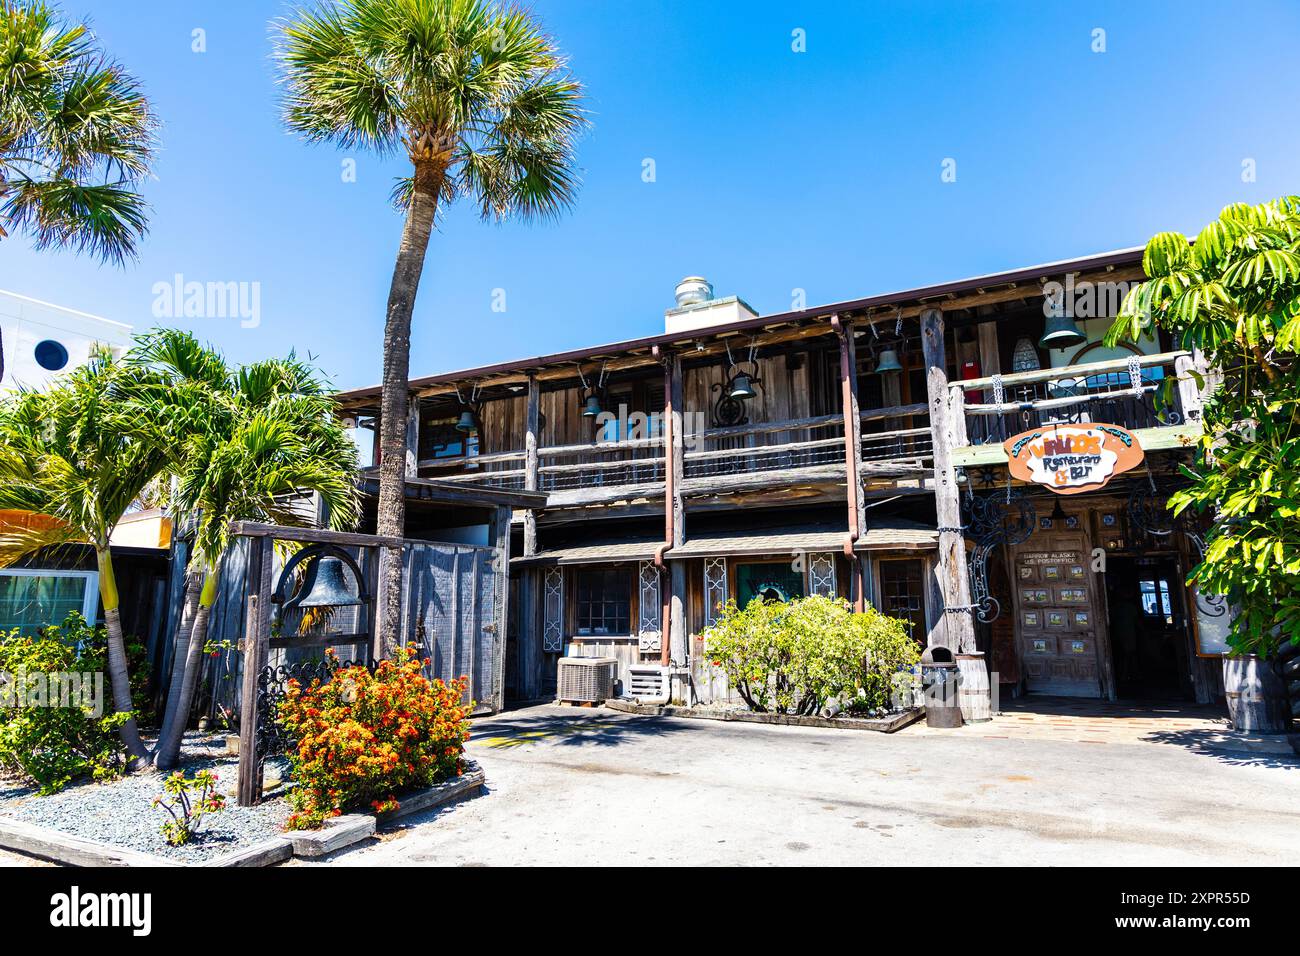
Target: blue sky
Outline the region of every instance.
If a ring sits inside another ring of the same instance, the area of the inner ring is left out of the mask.
[[[1300,3],[1258,0],[1239,3],[810,3],[773,0],[537,0],[532,6],[588,88],[593,127],[579,148],[584,186],[575,211],[553,226],[483,225],[465,205],[446,212],[431,243],[413,326],[412,374],[421,375],[660,332],[678,278],[707,274],[719,295],[740,294],[763,314],[788,310],[798,288],[811,305],[1139,244],[1159,229],[1195,230],[1229,201],[1258,201],[1300,189],[1300,134],[1289,67],[1300,32]],[[288,10],[279,0],[63,0],[68,15],[89,16],[104,45],[141,80],[164,124],[155,179],[146,185],[153,225],[138,262],[120,270],[65,254],[34,254],[20,237],[0,243],[0,287],[143,327],[153,324],[153,285],[173,280],[260,283],[260,325],[215,318],[177,320],[240,361],[295,350],[313,355],[342,389],[378,382],[384,307],[401,222],[386,199],[400,162],[302,144],[279,127],[268,23]],[[342,159],[356,158],[357,182],[342,182]],[[207,51],[191,52],[194,29],[205,30]],[[944,160],[956,160],[956,182],[941,181]],[[655,160],[655,182],[641,178],[645,159]],[[493,311],[494,290],[504,290],[506,312]],[[1105,31],[1105,53],[1092,52],[1097,28]],[[792,50],[794,30],[804,30],[806,51]],[[1255,182],[1243,182],[1244,161],[1253,161]]]

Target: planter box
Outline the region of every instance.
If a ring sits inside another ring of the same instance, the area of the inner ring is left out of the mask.
[[[321,857],[371,837],[376,830],[376,818],[370,814],[346,814],[326,820],[319,830],[288,831],[285,836],[292,846],[293,855],[308,858]]]
[[[922,707],[879,718],[836,717],[832,718],[740,711],[708,710],[670,705],[643,705],[628,701],[612,699],[605,702],[606,707],[620,712],[651,716],[663,716],[775,725],[868,731],[893,733],[921,719],[925,713]]]

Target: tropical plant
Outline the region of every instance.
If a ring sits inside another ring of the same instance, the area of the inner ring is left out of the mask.
[[[135,255],[136,242],[146,230],[146,204],[134,188],[148,175],[157,124],[136,81],[98,49],[88,25],[63,22],[43,0],[0,0],[0,238],[17,228],[32,233],[37,249],[67,247],[116,263]]]
[[[386,308],[379,445],[380,475],[377,533],[399,537],[404,534],[405,454],[411,319],[428,242],[439,211],[461,197],[475,203],[483,220],[553,218],[572,203],[576,186],[573,144],[584,123],[580,84],[567,73],[560,53],[528,12],[475,0],[338,0],[296,14],[277,24],[277,53],[284,90],[284,122],[309,141],[406,155],[411,174],[398,180],[393,199],[406,216]],[[396,548],[381,552],[381,642],[389,651],[399,643],[401,558]]]
[[[176,846],[185,845],[199,833],[203,819],[208,814],[221,811],[225,806],[225,797],[216,789],[220,776],[205,768],[197,772],[191,777],[186,777],[180,770],[170,774],[163,782],[163,793],[153,799],[153,805],[165,810],[171,818],[160,825],[161,832],[169,844]]]
[[[1238,653],[1272,654],[1283,639],[1300,640],[1300,360],[1300,197],[1288,196],[1258,205],[1230,204],[1191,241],[1179,232],[1159,233],[1148,242],[1142,262],[1149,279],[1128,292],[1106,342],[1139,337],[1152,323],[1170,332],[1180,346],[1203,355],[1207,376],[1189,371],[1199,388],[1208,376],[1216,385],[1203,410],[1204,434],[1194,448],[1193,463],[1182,470],[1192,483],[1169,498],[1169,506],[1177,514],[1189,511],[1212,517],[1205,554],[1187,579],[1204,593],[1224,595],[1236,608],[1229,642]]]
[[[181,626],[177,633],[167,705],[154,762],[168,770],[177,759],[204,658],[210,611],[217,595],[222,559],[230,543],[229,528],[232,521],[267,521],[296,527],[316,522],[315,511],[304,512],[301,495],[310,491],[320,494],[331,527],[351,528],[359,515],[355,483],[356,449],[335,415],[329,389],[318,370],[293,356],[263,361],[231,370],[221,355],[183,331],[159,330],[139,337],[125,360],[142,373],[133,379],[134,398],[146,407],[168,409],[167,419],[183,423],[183,431],[170,436],[168,470],[177,479],[171,501],[176,514],[193,529]]]
[[[751,710],[806,715],[818,713],[833,699],[841,710],[858,712],[893,709],[900,681],[909,685],[920,654],[918,644],[907,635],[906,622],[886,616],[872,608],[856,614],[844,600],[815,595],[783,603],[755,598],[744,609],[729,601],[717,622],[704,632],[706,657],[723,672]]]
[[[0,535],[0,567],[42,549],[72,542],[87,542],[94,549],[98,565],[100,598],[107,629],[108,664],[115,710],[131,714],[133,706],[110,541],[113,528],[147,485],[168,466],[168,454],[164,444],[152,436],[167,433],[171,424],[162,420],[166,409],[142,409],[124,389],[130,373],[108,353],[101,353],[61,378],[57,386],[41,392],[22,390],[0,398],[0,507],[44,516],[43,520],[8,526]],[[121,736],[133,759],[147,756],[133,714],[121,724]]]
[[[281,724],[297,743],[290,753],[291,772],[297,785],[288,796],[295,811],[288,821],[288,829],[316,828],[328,817],[366,805],[381,813],[397,808],[397,797],[407,790],[424,787],[463,773],[462,756],[474,702],[465,702],[467,681],[464,677],[449,684],[423,676],[429,662],[418,660],[414,648],[402,647],[396,660],[383,660],[373,674],[364,666],[339,667],[328,681],[313,680],[305,689],[297,680],[290,680],[278,714]]]
[[[103,629],[93,629],[75,612],[59,626],[51,625],[34,636],[22,637],[17,630],[0,637],[0,770],[32,779],[41,794],[52,794],[78,778],[108,779],[121,774],[126,764],[125,753],[117,731],[130,714],[126,712],[103,712],[102,679],[106,662],[106,644]]]
[[[146,232],[147,206],[135,188],[148,175],[157,124],[136,82],[98,48],[87,25],[65,23],[43,0],[0,0],[0,241],[16,230],[30,234],[37,249],[68,248],[119,264],[135,255],[137,241]],[[0,342],[0,381],[4,374],[3,346]]]

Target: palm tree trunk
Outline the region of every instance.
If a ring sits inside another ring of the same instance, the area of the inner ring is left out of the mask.
[[[407,213],[390,288],[383,346],[384,352],[379,443],[381,456],[377,525],[378,535],[400,537],[405,533],[406,426],[409,400],[408,390],[411,322],[414,304],[437,208],[444,167],[437,164],[417,164],[411,203]],[[385,547],[380,553],[379,637],[377,649],[381,657],[388,657],[401,642],[402,549]]]
[[[111,556],[106,546],[97,549],[100,594],[107,628],[109,674],[115,712],[131,712],[133,708],[125,648],[118,606],[119,602]],[[119,733],[133,763],[141,759],[147,759],[148,752],[140,737],[135,718],[133,714],[121,727]]]
[[[170,770],[177,761],[203,664],[203,650],[206,644],[211,608],[216,598],[219,569],[213,568],[205,577],[192,625],[186,650],[182,682],[177,694],[175,710],[170,721],[165,723],[161,733],[155,757],[155,765],[162,770]],[[169,711],[172,704],[169,698]]]
[[[162,742],[168,737],[170,728],[175,718],[177,705],[180,699],[182,685],[188,662],[188,653],[203,580],[202,571],[196,568],[187,568],[185,584],[182,616],[174,642],[172,667],[168,688],[164,716],[161,727],[159,748],[155,750],[155,761]]]

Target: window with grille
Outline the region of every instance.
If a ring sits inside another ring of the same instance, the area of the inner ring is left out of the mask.
[[[576,575],[575,598],[576,625],[578,635],[631,635],[632,575],[631,570],[609,569],[605,570],[582,570]]]
[[[924,641],[926,635],[924,601],[924,563],[917,559],[881,560],[879,564],[880,592],[880,607],[885,614],[904,620],[907,624],[910,635],[918,641]]]

